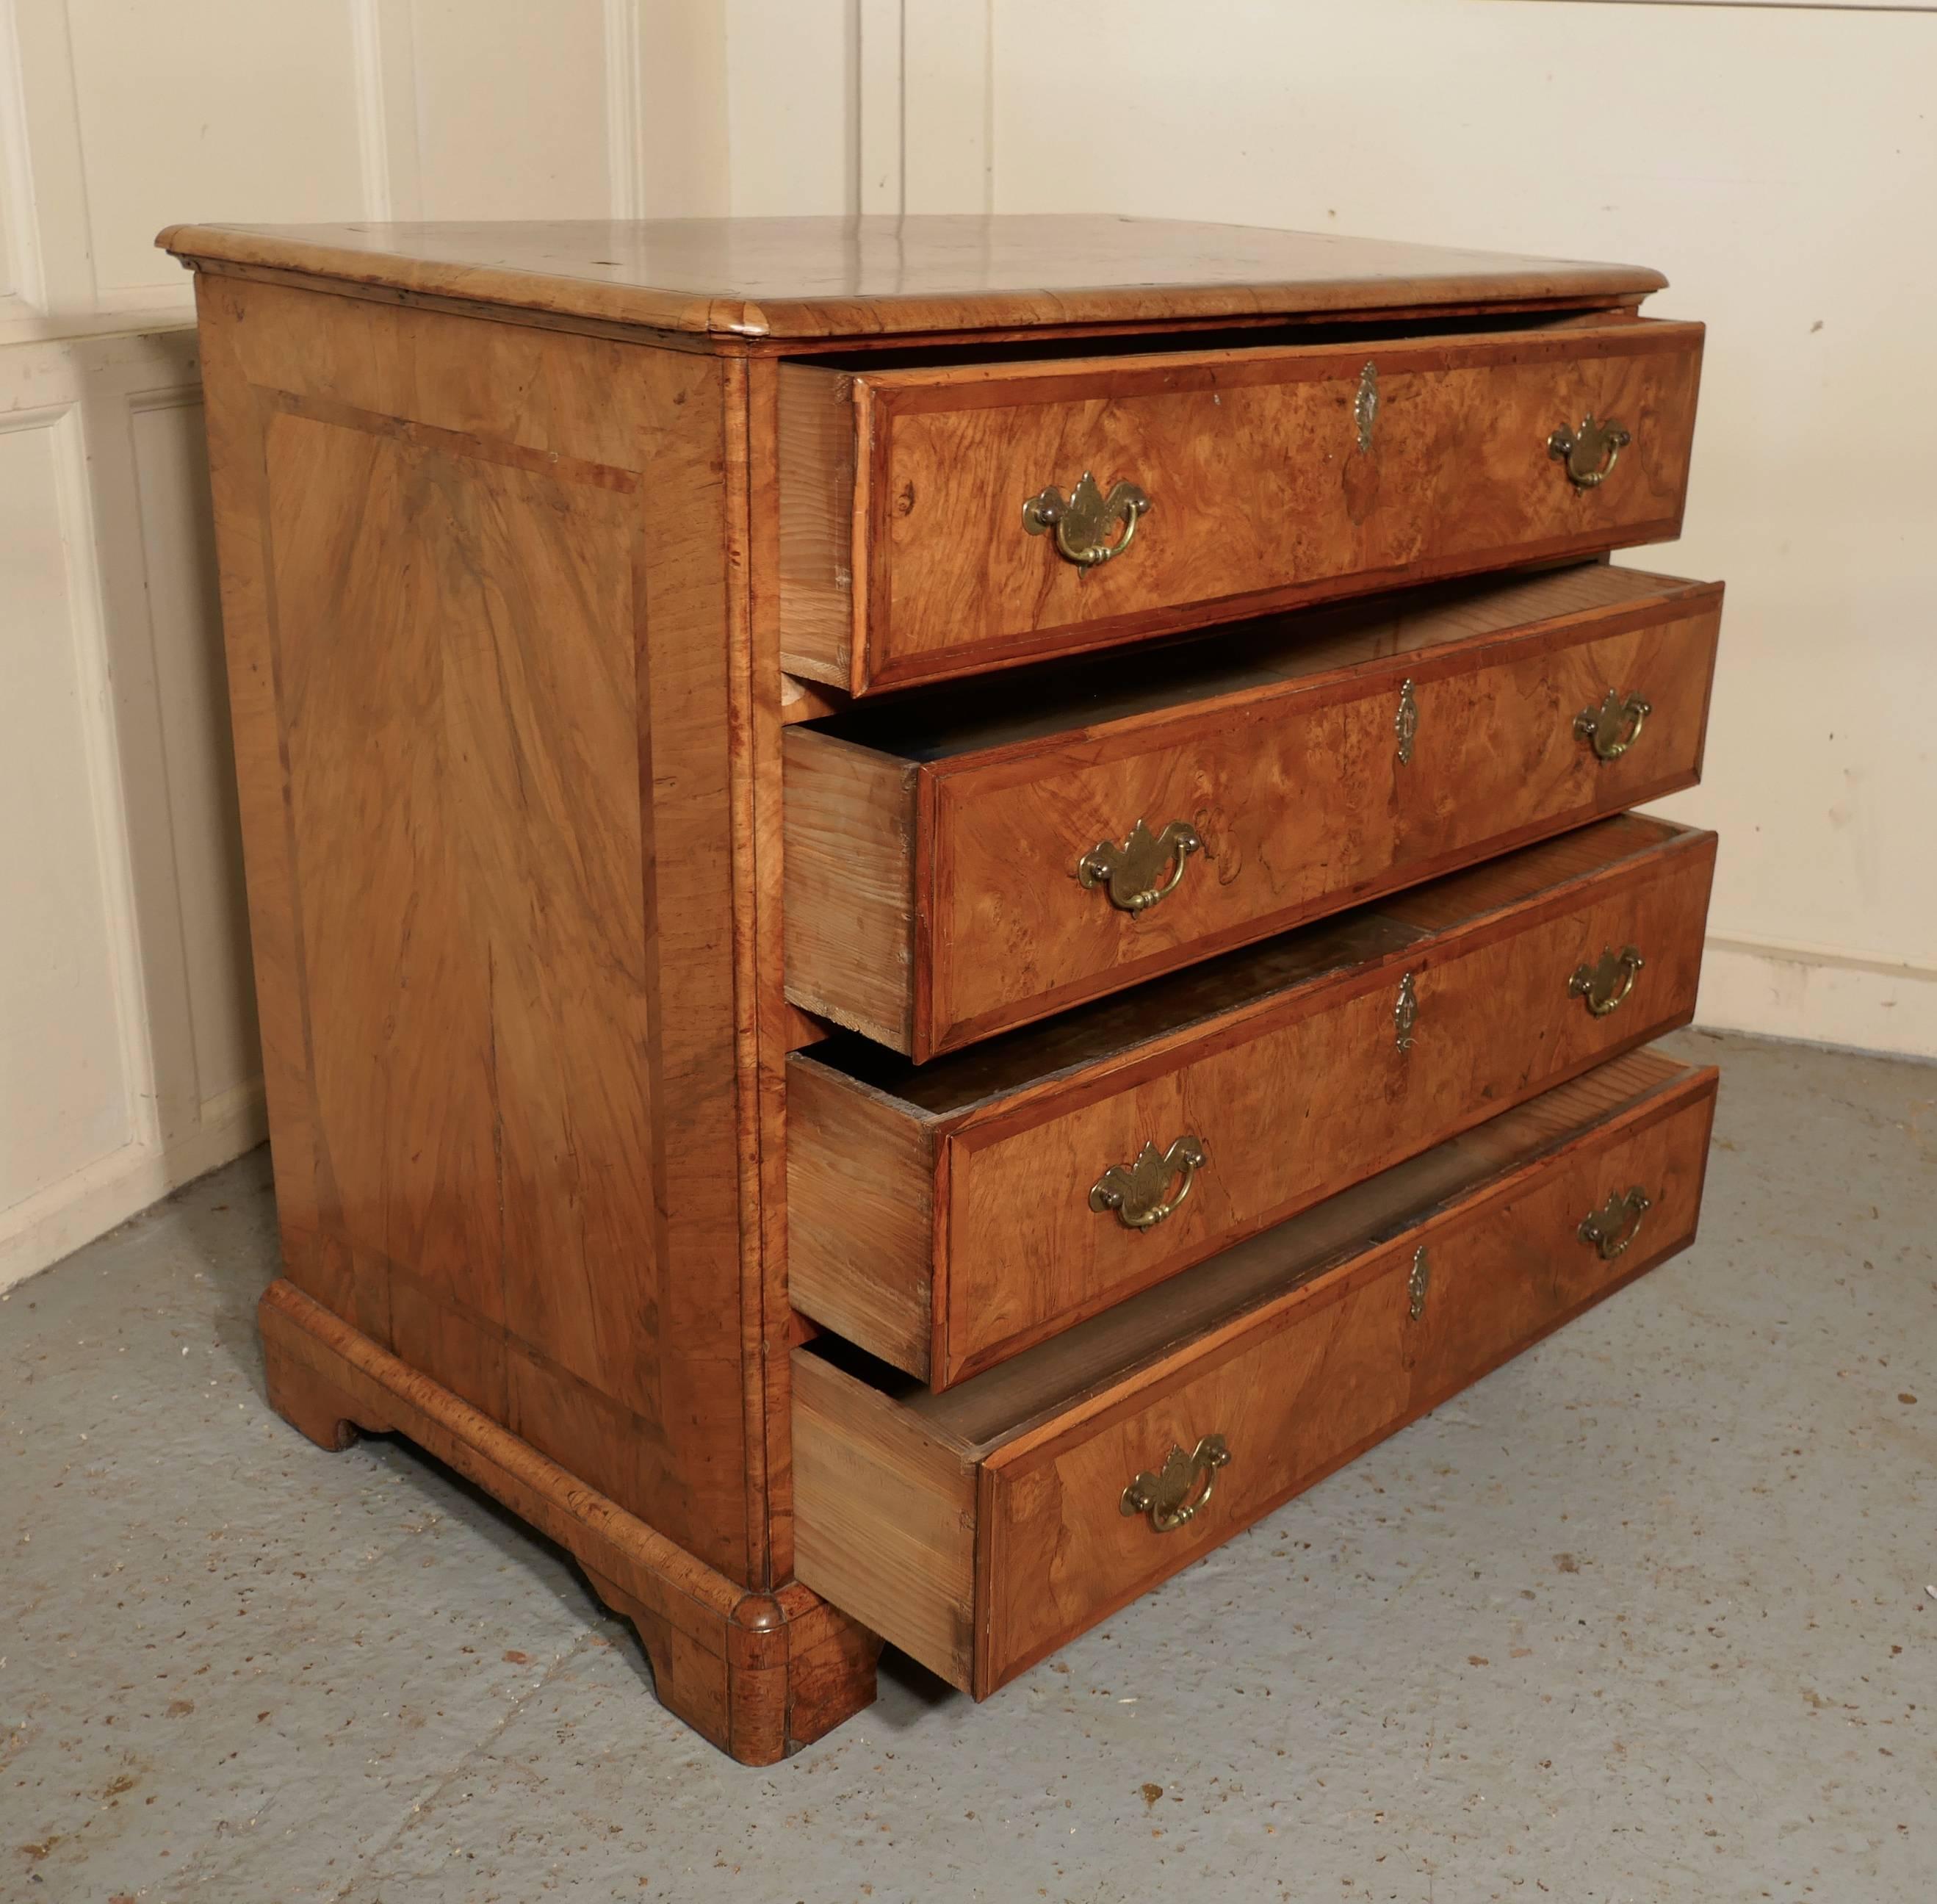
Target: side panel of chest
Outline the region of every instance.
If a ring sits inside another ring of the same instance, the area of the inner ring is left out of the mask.
[[[750,1511],[741,1374],[740,1194],[735,1123],[724,440],[726,371],[717,359],[205,277],[201,308],[229,666],[279,1205],[288,1276],[357,1329],[723,1573],[754,1578],[761,1515]]]

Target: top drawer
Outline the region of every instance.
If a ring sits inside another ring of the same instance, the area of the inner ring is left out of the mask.
[[[790,362],[779,373],[779,620],[784,666],[856,693],[1006,665],[1269,608],[1426,578],[1675,537],[1684,507],[1703,333],[1700,325],[1632,318],[1526,330],[1126,356],[853,371]]]

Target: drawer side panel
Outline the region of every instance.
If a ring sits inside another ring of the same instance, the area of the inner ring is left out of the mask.
[[[811,1353],[796,1350],[793,1358],[793,1471],[796,1578],[829,1601],[964,1690],[972,1679],[975,1473],[967,1454],[926,1432],[917,1419],[874,1388]]]
[[[786,995],[791,1002],[899,1050],[910,1048],[914,992],[915,770],[888,756],[823,734],[793,727],[783,735],[784,899]]]
[[[856,438],[865,417],[849,377],[802,365],[782,363],[776,368],[777,426],[774,449],[778,522],[776,603],[781,666],[789,671],[844,689],[850,686],[855,614],[853,546]]]
[[[791,1305],[917,1378],[929,1375],[931,1356],[935,1154],[927,1127],[894,1101],[830,1069],[797,1059],[788,1065],[787,1111],[787,1266]]]

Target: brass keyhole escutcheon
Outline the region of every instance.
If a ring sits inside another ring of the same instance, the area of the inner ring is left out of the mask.
[[[1646,718],[1653,711],[1651,703],[1640,693],[1609,689],[1598,708],[1590,706],[1576,714],[1572,726],[1576,737],[1590,744],[1598,761],[1605,763],[1620,758],[1641,735]]]
[[[1129,549],[1140,519],[1151,507],[1150,499],[1139,487],[1127,481],[1117,481],[1105,494],[1088,471],[1084,471],[1067,499],[1053,484],[1026,500],[1022,506],[1024,527],[1032,536],[1053,532],[1054,546],[1063,558],[1084,571],[1115,558]],[[1110,532],[1121,525],[1113,540]]]
[[[1397,746],[1397,760],[1401,766],[1408,766],[1412,763],[1420,718],[1413,680],[1408,678],[1402,683],[1397,711],[1393,721]]]
[[[1613,420],[1601,421],[1590,413],[1585,417],[1578,432],[1565,426],[1553,431],[1547,441],[1550,456],[1563,462],[1569,478],[1578,489],[1597,487],[1614,469],[1620,453],[1632,440],[1629,432]]]
[[[1202,841],[1193,824],[1173,820],[1153,835],[1141,817],[1123,842],[1099,841],[1078,863],[1077,878],[1086,890],[1105,886],[1112,905],[1135,914],[1154,905],[1175,890],[1184,875],[1188,855],[1202,850]]]
[[[1569,996],[1581,997],[1592,1017],[1607,1017],[1617,1009],[1632,992],[1637,976],[1646,962],[1635,947],[1628,944],[1617,951],[1607,947],[1598,960],[1581,964],[1572,975],[1568,987]]]
[[[1217,1470],[1228,1464],[1232,1457],[1223,1435],[1214,1433],[1203,1437],[1190,1453],[1174,1444],[1159,1469],[1139,1472],[1126,1487],[1120,1500],[1120,1512],[1126,1517],[1146,1514],[1153,1530],[1160,1534],[1177,1530],[1193,1519],[1212,1499]]]
[[[1378,374],[1375,362],[1369,360],[1363,368],[1353,402],[1353,416],[1360,453],[1369,453],[1372,447],[1380,403]]]
[[[1408,1320],[1418,1322],[1424,1314],[1432,1274],[1427,1248],[1423,1245],[1416,1248],[1408,1282]]]
[[[1611,1261],[1623,1254],[1638,1232],[1644,1217],[1653,1205],[1644,1187],[1635,1184],[1624,1192],[1611,1193],[1602,1208],[1582,1220],[1576,1232],[1581,1241],[1594,1248],[1602,1262]]]
[[[1393,1012],[1396,1048],[1402,1053],[1408,1051],[1413,1048],[1418,1009],[1414,975],[1409,972],[1402,975]]]
[[[1146,1230],[1166,1220],[1188,1197],[1196,1171],[1206,1166],[1208,1157],[1196,1136],[1180,1135],[1166,1151],[1147,1141],[1133,1165],[1110,1165],[1088,1193],[1090,1208],[1099,1214],[1114,1214],[1125,1228]],[[1169,1193],[1173,1181],[1178,1185],[1174,1195]]]

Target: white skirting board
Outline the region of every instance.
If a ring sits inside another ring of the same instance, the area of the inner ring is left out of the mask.
[[[267,1131],[261,1084],[244,1086],[205,1109],[204,1120],[192,1132],[162,1150],[131,1142],[0,1214],[0,1290],[9,1287],[138,1214],[188,1182],[247,1152],[265,1139]]]
[[[1821,948],[1711,937],[1707,942],[1696,1014],[1699,1026],[1913,1058],[1937,1060],[1937,968],[1857,959]]]

